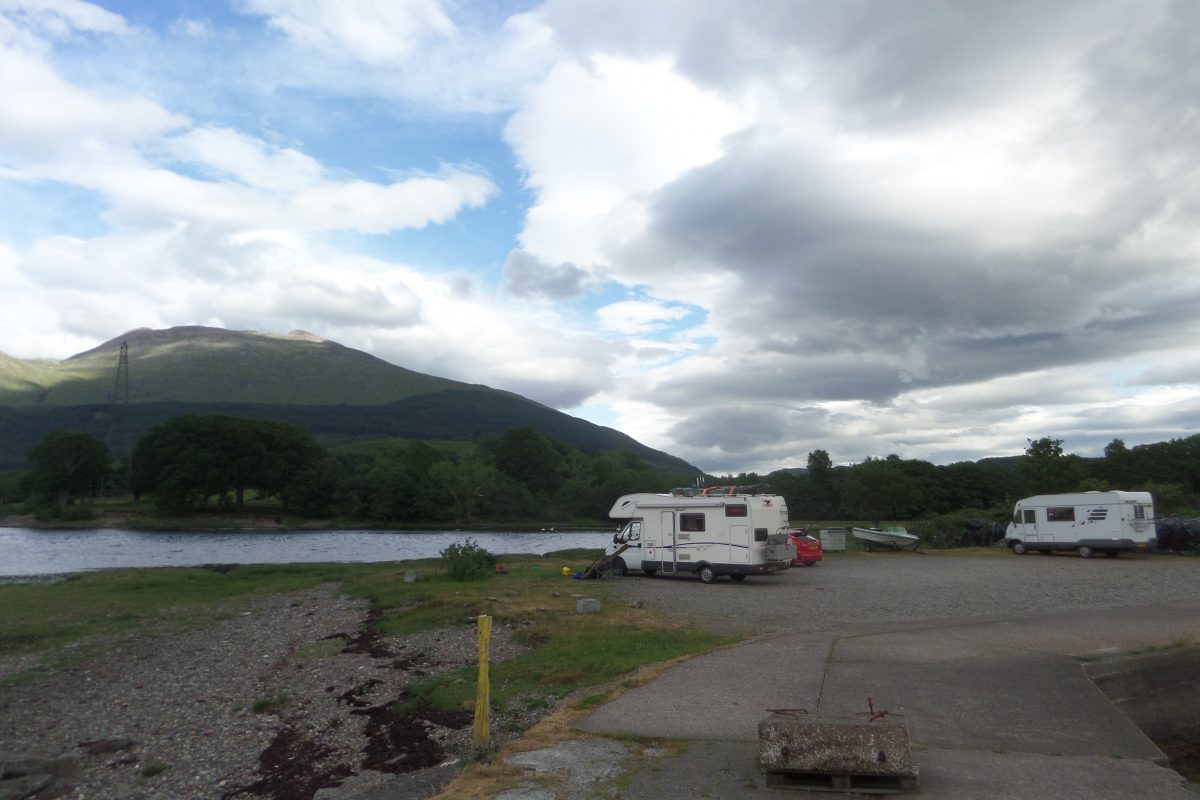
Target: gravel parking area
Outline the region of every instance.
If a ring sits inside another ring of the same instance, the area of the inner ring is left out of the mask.
[[[953,556],[916,553],[880,554],[862,557],[830,553],[816,566],[792,569],[776,576],[752,577],[738,584],[722,578],[709,586],[690,576],[644,578],[635,572],[615,583],[620,598],[718,632],[733,634],[820,631],[861,624],[950,619],[1030,612],[1132,606],[1200,598],[1200,559],[1162,555],[1141,555],[1085,559],[1065,554],[1041,555]]]

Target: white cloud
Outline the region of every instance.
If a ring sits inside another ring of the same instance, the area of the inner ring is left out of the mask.
[[[451,170],[446,175],[437,177],[417,177],[386,185],[360,181],[327,184],[301,193],[292,200],[291,206],[300,222],[314,229],[346,229],[369,233],[380,233],[407,228],[421,228],[429,224],[445,222],[465,207],[482,206],[495,192],[495,185],[484,176]]]
[[[61,39],[75,32],[87,32],[117,35],[124,35],[130,33],[130,28],[122,16],[108,11],[97,5],[79,0],[0,0],[0,13],[17,23],[7,30],[14,35],[21,28],[33,28],[41,34]],[[4,33],[6,25],[0,18],[0,36]]]
[[[687,309],[678,305],[669,305],[652,301],[628,300],[611,303],[598,309],[596,313],[597,320],[602,328],[608,331],[630,335],[643,335],[659,331],[686,317],[689,313]]]
[[[243,0],[242,7],[246,12],[267,17],[268,23],[301,45],[374,65],[403,61],[409,58],[426,39],[452,36],[457,28],[437,0],[406,0],[400,3],[389,0]]]
[[[0,83],[0,165],[11,170],[17,158],[47,159],[75,154],[86,158],[89,149],[114,144],[123,146],[143,142],[185,126],[189,122],[184,116],[171,113],[153,101],[137,96],[89,91],[63,80],[39,55],[17,48],[0,46],[0,73],[5,77]]]
[[[232,129],[207,126],[194,128],[165,142],[166,148],[181,160],[195,163],[219,178],[228,177],[252,187],[279,192],[293,192],[307,189],[319,184],[322,179],[322,168],[317,160],[292,148],[275,148]]]
[[[586,63],[562,62],[533,90],[521,110],[512,116],[504,134],[528,172],[527,183],[538,192],[521,236],[523,246],[544,260],[592,264],[605,262],[604,243],[611,237],[624,237],[640,228],[641,195],[662,186],[688,169],[713,160],[721,153],[721,139],[744,123],[743,113],[712,94],[698,89],[675,74],[666,60],[641,62],[595,55]]]

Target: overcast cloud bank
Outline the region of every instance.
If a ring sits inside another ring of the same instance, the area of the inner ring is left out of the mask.
[[[1200,263],[1200,67],[1200,5],[1182,0],[1035,3],[845,2],[549,2],[498,13],[490,3],[238,0],[227,5],[103,4],[0,0],[0,196],[8,212],[0,223],[0,350],[21,357],[66,357],[130,328],[196,324],[281,332],[301,327],[416,370],[502,388],[602,423],[716,473],[798,466],[818,447],[842,463],[892,453],[941,463],[1022,452],[1027,438],[1062,437],[1067,451],[1095,455],[1115,436],[1131,445],[1195,433],[1200,423]]]

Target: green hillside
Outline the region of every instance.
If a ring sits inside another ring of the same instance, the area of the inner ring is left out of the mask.
[[[24,361],[0,355],[0,405],[20,407],[41,406],[73,406],[111,402],[121,344],[128,344],[130,401],[138,403],[207,401],[222,403],[375,405],[448,389],[489,390],[404,369],[362,352],[299,331],[283,336],[201,327],[179,327],[166,330],[137,329],[63,361]]]
[[[327,445],[374,439],[442,439],[497,434],[514,427],[532,427],[540,433],[587,451],[630,450],[657,467],[695,472],[696,468],[677,458],[648,447],[619,432],[571,416],[509,392],[439,378],[398,367],[357,350],[301,333],[280,336],[187,326],[160,331],[140,329],[60,362],[46,360],[24,361],[0,354],[0,470],[24,468],[29,450],[53,429],[88,432],[105,441],[113,425],[113,395],[121,343],[128,342],[129,403],[122,422],[133,442],[146,431],[172,417],[187,414],[217,414],[291,422],[304,427]]]

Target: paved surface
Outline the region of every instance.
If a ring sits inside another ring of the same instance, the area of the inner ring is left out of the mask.
[[[1166,763],[1164,755],[1088,678],[1083,663],[1144,649],[1200,642],[1200,599],[1124,608],[1006,615],[922,623],[862,625],[818,633],[778,634],[692,660],[594,712],[580,727],[594,734],[674,743],[642,753],[634,746],[618,796],[632,800],[696,797],[739,798],[832,796],[798,789],[768,789],[757,763],[757,724],[771,708],[807,709],[810,714],[842,716],[879,708],[906,716],[916,751],[920,797],[953,800],[1016,798],[1196,800],[1197,794]]]

